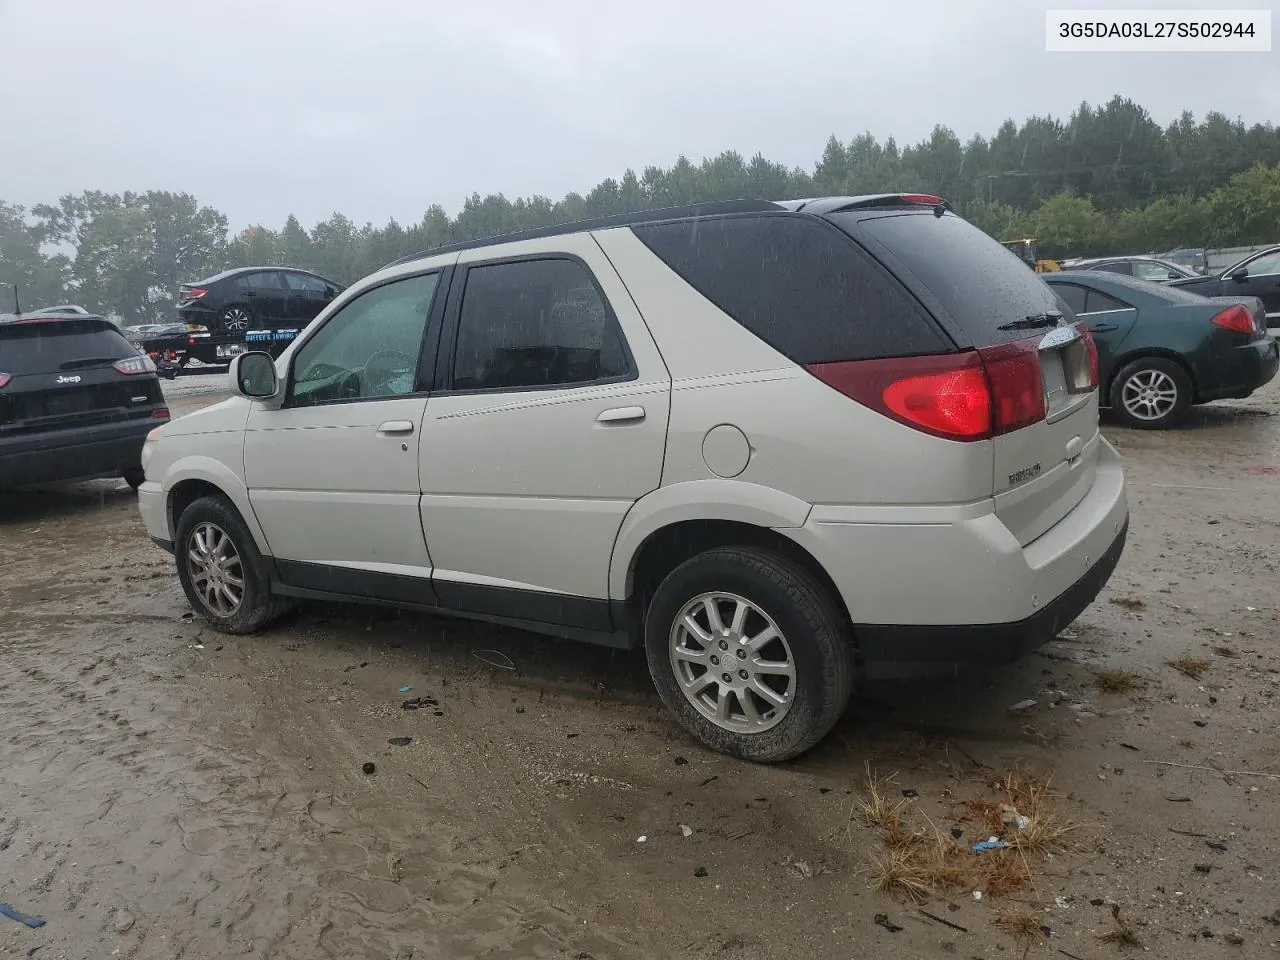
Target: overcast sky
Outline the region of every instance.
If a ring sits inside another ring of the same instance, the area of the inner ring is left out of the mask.
[[[990,136],[1004,118],[1050,113],[1064,119],[1083,98],[1098,103],[1118,92],[1138,100],[1164,125],[1182,110],[1220,110],[1249,122],[1280,120],[1280,54],[1050,54],[1045,52],[1045,10],[1108,4],[1009,0],[898,0],[892,3],[802,0],[645,0],[623,4],[604,0],[221,0],[0,0],[0,122],[0,199],[27,205],[86,189],[187,191],[228,214],[235,229],[257,221],[276,227],[293,211],[308,225],[337,209],[359,222],[414,221],[435,201],[454,214],[470,192],[559,197],[625,171],[733,150],[811,169],[831,132],[845,140],[864,130],[909,144],[943,122],[965,139],[977,131]],[[1220,8],[1250,4],[1164,1],[1159,7]]]

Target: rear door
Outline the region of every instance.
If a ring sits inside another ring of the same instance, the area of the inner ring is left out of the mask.
[[[1097,390],[1080,386],[1089,382],[1089,355],[1077,329],[1066,324],[1058,301],[1048,285],[987,234],[955,215],[925,210],[918,212],[835,213],[829,217],[858,240],[900,278],[942,324],[960,348],[994,348],[995,360],[987,360],[988,377],[1000,376],[1000,359],[1014,360],[1029,353],[1038,358],[1047,417],[992,439],[995,511],[1024,546],[1053,526],[1082,500],[1094,481],[1099,443]]]
[[[245,274],[237,279],[252,310],[256,327],[264,327],[285,325],[289,314],[289,291],[279,270],[265,270]]]
[[[1099,357],[1100,381],[1105,383],[1121,345],[1132,329],[1137,319],[1137,310],[1129,304],[1095,289],[1074,283],[1050,280],[1049,285],[1067,304],[1080,322],[1086,325],[1094,337]]]
[[[1233,297],[1252,296],[1259,298],[1263,303],[1268,319],[1268,326],[1280,325],[1280,249],[1265,253],[1243,265],[1249,274],[1241,281],[1235,281],[1228,277],[1221,284],[1220,295]]]

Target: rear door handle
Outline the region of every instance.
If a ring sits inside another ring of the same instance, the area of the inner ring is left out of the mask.
[[[1089,329],[1094,332],[1110,332],[1118,329],[1118,325],[1104,323],[1092,324]]]
[[[602,423],[615,423],[633,421],[641,421],[645,419],[646,411],[642,406],[632,406],[607,409],[603,411],[597,416],[596,421]]]
[[[412,421],[404,420],[392,420],[386,421],[379,425],[378,432],[381,435],[404,435],[413,433],[414,429],[414,425]]]

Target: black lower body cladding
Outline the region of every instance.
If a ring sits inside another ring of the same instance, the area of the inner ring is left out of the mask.
[[[166,421],[140,418],[123,422],[0,438],[0,489],[29,487],[42,484],[131,475],[141,468],[140,458],[147,432]]]

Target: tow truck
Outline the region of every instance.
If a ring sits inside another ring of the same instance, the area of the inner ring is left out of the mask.
[[[183,324],[170,331],[144,334],[130,338],[136,347],[151,358],[156,365],[158,374],[172,380],[194,360],[204,367],[209,367],[219,370],[228,366],[234,357],[250,350],[266,351],[276,358],[301,332],[302,327],[274,327],[236,331],[210,332],[206,326],[195,324]]]

